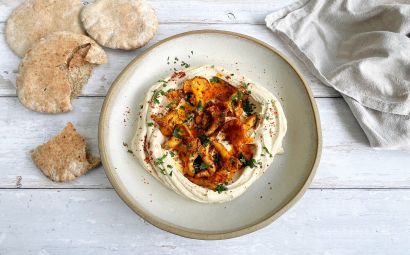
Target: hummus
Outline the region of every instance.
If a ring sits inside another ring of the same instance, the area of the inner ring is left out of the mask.
[[[139,120],[132,144],[132,151],[144,168],[159,181],[180,195],[202,203],[220,203],[232,200],[245,192],[267,169],[274,159],[275,155],[282,152],[282,143],[287,127],[286,119],[280,103],[271,92],[242,75],[231,72],[223,68],[207,65],[202,67],[176,71],[164,79],[159,81],[150,88],[144,101],[140,106]]]

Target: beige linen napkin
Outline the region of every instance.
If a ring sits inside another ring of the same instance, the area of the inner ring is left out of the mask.
[[[304,63],[312,73],[318,77],[323,83],[334,88],[342,94],[356,118],[368,137],[371,146],[386,149],[399,149],[410,150],[410,0],[369,0],[365,1],[353,0],[301,0],[266,17],[266,25],[287,44]]]

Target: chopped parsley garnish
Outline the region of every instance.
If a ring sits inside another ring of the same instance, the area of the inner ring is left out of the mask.
[[[133,154],[132,150],[128,149],[127,151],[128,153]]]
[[[209,165],[203,162],[202,162],[199,167],[200,170],[205,170],[209,168]]]
[[[154,164],[159,168],[161,173],[165,175],[167,174],[166,171],[163,166],[164,162],[165,157],[166,159],[167,153],[165,153],[162,157],[155,159]]]
[[[190,51],[193,56],[193,51],[192,50]]]
[[[169,176],[171,176],[172,178],[173,171],[170,171]]]
[[[194,113],[191,113],[187,116],[186,117],[183,122],[185,124],[187,124],[191,122],[192,120],[193,122],[194,117]]]
[[[224,191],[228,190],[226,186],[223,184],[218,184],[215,189],[215,192],[216,190],[219,194],[223,192]]]
[[[171,158],[172,157],[176,156],[174,155],[176,154],[172,151],[170,151]]]
[[[154,123],[152,122],[148,122],[148,126],[154,126]]]
[[[264,150],[268,153],[270,157],[274,157],[273,156],[265,146],[264,145],[263,150]]]
[[[158,166],[158,165],[162,165],[164,162],[165,157],[166,159],[167,153],[165,153],[162,157],[155,159],[154,164]]]
[[[249,102],[251,101],[247,100],[244,102],[243,103],[243,109],[247,116],[248,116],[252,115],[255,108],[255,105]]]
[[[179,60],[176,56],[175,59],[174,57],[175,61],[179,61]]]
[[[254,168],[255,167],[257,163],[255,159],[253,158],[249,160],[246,160],[246,159],[242,153],[240,153],[239,158],[239,160],[245,167],[248,166],[252,168]]]
[[[203,109],[203,106],[202,101],[199,101],[197,106],[197,110],[200,111],[204,110]]]
[[[184,68],[188,68],[191,66],[189,64],[183,61],[181,62],[181,66],[186,67]]]
[[[172,168],[172,166],[171,165],[167,165],[168,168]]]
[[[234,94],[231,98],[232,103],[237,104],[242,98],[242,92],[238,91],[238,92]]]
[[[192,94],[187,94],[185,100],[186,101],[192,106],[193,106],[193,103],[191,102]]]
[[[165,92],[162,90],[155,90],[153,94],[152,101],[155,103],[153,104],[158,104],[160,103],[158,97],[159,99],[160,95],[165,95]]]
[[[218,154],[214,154],[213,157],[214,164],[215,162],[216,164],[220,162],[220,156]]]
[[[209,80],[211,84],[212,83],[217,83],[221,81],[222,80],[218,77],[214,76]]]
[[[158,80],[158,82],[167,83],[167,81],[163,80]]]
[[[203,146],[208,146],[210,142],[210,140],[208,136],[204,134],[200,134],[202,135],[199,135],[199,138]]]
[[[185,108],[182,104],[179,108],[183,110],[185,109]]]
[[[171,108],[175,107],[175,103],[172,102],[172,103],[167,104],[165,107],[167,108]]]
[[[200,171],[201,170],[200,166],[201,168],[202,161],[201,157],[197,157],[194,161],[193,164],[194,170],[194,174]]]
[[[173,136],[177,138],[182,138],[181,135],[181,131],[178,127],[175,127],[174,131],[173,129]]]

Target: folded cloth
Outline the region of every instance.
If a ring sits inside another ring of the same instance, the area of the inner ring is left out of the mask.
[[[267,26],[287,44],[314,75],[318,77],[323,83],[334,88],[341,93],[367,136],[371,146],[386,149],[397,149],[410,150],[410,0],[369,0],[365,1],[351,0],[301,0],[267,16],[266,21]]]

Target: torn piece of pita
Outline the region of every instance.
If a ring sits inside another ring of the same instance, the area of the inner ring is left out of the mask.
[[[109,48],[129,50],[139,48],[143,46],[155,35],[158,25],[158,21],[154,10],[146,0],[97,0],[95,3],[85,6],[81,13],[81,19],[88,34],[100,44]]]
[[[104,51],[97,43],[87,36],[76,34],[69,32],[55,32],[42,39],[37,43],[27,52],[20,65],[16,83],[18,98],[23,105],[32,110],[40,112],[55,113],[66,112],[72,110],[71,100],[80,94],[83,87],[86,83],[91,74],[93,67],[107,62],[107,57]]]
[[[62,31],[69,31],[80,34],[85,34],[79,16],[79,15],[83,7],[81,0],[27,0],[12,12],[7,21],[6,28],[6,39],[8,44],[15,53],[21,57],[26,53],[28,49],[40,39],[53,32]]]
[[[85,140],[76,130],[71,122],[69,122],[62,132],[44,144],[39,146],[31,152],[32,159],[36,166],[49,178],[54,181],[61,182],[70,181],[84,174],[90,170],[96,167],[100,164],[100,158],[93,156],[88,153]]]

